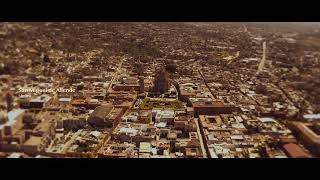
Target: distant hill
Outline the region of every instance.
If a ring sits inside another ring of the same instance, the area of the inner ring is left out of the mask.
[[[250,24],[267,25],[275,26],[282,27],[280,26],[284,27],[295,26],[297,27],[298,26],[302,27],[300,26],[307,27],[316,27],[320,28],[320,22],[246,22],[246,24]]]

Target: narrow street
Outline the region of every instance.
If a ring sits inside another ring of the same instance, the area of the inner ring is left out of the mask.
[[[204,76],[200,70],[198,70],[198,71],[202,78],[206,86],[214,98],[216,98],[216,97],[209,86],[208,85],[206,80]]]
[[[66,153],[66,152],[69,148],[71,145],[75,140],[81,133],[83,130],[81,130],[83,129],[79,130],[74,134],[73,135],[69,141],[65,144],[62,150],[62,153]]]
[[[204,138],[201,133],[199,123],[199,119],[197,118],[195,118],[195,122],[197,127],[198,136],[199,138],[201,149],[203,153],[203,156],[204,158],[208,158],[207,152],[205,148],[204,141],[203,143],[203,138]]]

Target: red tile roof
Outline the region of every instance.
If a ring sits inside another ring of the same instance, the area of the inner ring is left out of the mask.
[[[289,144],[285,144],[283,147],[288,155],[289,157],[296,158],[307,158],[311,157],[310,154],[306,153],[301,147],[294,143],[287,143]]]

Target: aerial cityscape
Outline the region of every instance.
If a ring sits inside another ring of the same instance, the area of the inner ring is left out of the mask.
[[[38,22],[18,23],[0,22],[0,158],[320,158],[320,23],[205,22]]]

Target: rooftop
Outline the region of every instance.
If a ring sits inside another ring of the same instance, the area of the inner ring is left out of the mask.
[[[51,98],[51,96],[47,95],[40,95],[42,96],[37,96],[37,97],[29,101],[32,102],[38,102],[43,103],[48,102]]]
[[[294,143],[289,143],[283,146],[288,155],[293,158],[306,158],[310,157],[310,154],[306,153],[301,147]]]
[[[37,146],[41,144],[42,142],[42,137],[34,136],[30,136],[30,137],[24,144],[24,145],[33,146]]]

